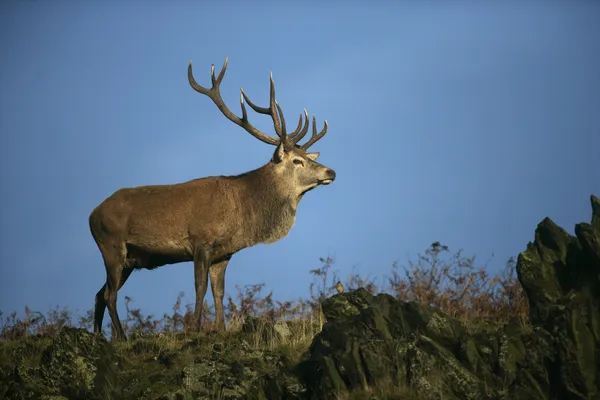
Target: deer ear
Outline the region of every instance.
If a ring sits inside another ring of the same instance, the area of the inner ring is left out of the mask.
[[[280,143],[277,147],[273,155],[273,159],[272,157],[273,162],[278,163],[279,163],[283,160],[285,151],[283,144]]]
[[[314,161],[319,157],[320,153],[318,152],[314,152],[312,153],[306,153],[307,158],[308,158],[313,161]]]

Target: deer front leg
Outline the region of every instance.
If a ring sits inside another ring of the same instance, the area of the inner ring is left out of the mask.
[[[216,323],[217,330],[222,332],[225,331],[224,314],[223,302],[224,292],[225,274],[226,268],[230,259],[227,259],[218,263],[214,264],[210,267],[210,278],[215,307]]]
[[[211,263],[209,250],[203,249],[198,249],[194,255],[194,271],[196,295],[196,301],[194,317],[195,317],[195,331],[199,332],[201,328],[204,300],[208,284],[208,274]]]

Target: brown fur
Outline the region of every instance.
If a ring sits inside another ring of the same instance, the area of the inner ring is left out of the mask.
[[[195,246],[211,247],[213,259],[220,260],[228,257],[240,250],[258,243],[270,243],[284,237],[293,226],[298,199],[285,193],[276,193],[277,183],[272,175],[270,163],[261,168],[242,175],[227,177],[222,176],[202,178],[179,184],[146,186],[121,189],[101,203],[90,215],[90,228],[99,245],[118,236],[125,246],[119,248],[127,268],[153,268],[169,264],[193,260],[193,250]]]

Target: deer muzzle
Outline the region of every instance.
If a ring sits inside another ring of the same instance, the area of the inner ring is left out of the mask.
[[[331,183],[335,180],[336,176],[336,175],[335,171],[331,169],[327,169],[325,172],[326,178],[319,181],[319,184],[327,185]]]

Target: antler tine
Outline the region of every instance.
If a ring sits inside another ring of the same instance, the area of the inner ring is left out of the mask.
[[[193,77],[192,66],[192,60],[188,66],[188,80],[192,88],[196,91],[209,97],[216,105],[226,118],[243,128],[254,137],[265,143],[273,145],[278,145],[281,139],[275,138],[265,134],[254,127],[248,120],[243,100],[246,99],[253,109],[258,112],[249,101],[242,90],[241,106],[243,115],[241,119],[228,109],[220,96],[219,85],[224,77],[228,61],[227,57],[217,78],[214,75],[214,63],[211,68],[211,75],[212,87],[208,89],[199,85]],[[266,114],[269,114],[268,109]]]
[[[240,96],[240,103],[242,111],[242,121],[247,121],[247,114],[245,106],[243,93],[243,89],[242,88],[242,93]]]
[[[214,88],[215,86],[218,88],[223,78],[224,77],[228,62],[228,57],[226,57],[222,68],[215,83],[214,72],[214,64],[212,65],[211,72],[211,78],[213,86]]]
[[[251,101],[248,97],[243,89],[244,88],[241,88],[241,92],[243,96],[246,103],[256,112],[261,114],[270,115],[270,111],[269,108],[262,107],[258,106]]]
[[[285,135],[281,129],[281,122],[278,113],[277,107],[277,103],[275,99],[275,86],[272,73],[271,71],[270,76],[270,107],[269,105],[270,114],[272,118],[275,130],[279,137],[283,140],[287,139]]]
[[[316,142],[319,140],[327,133],[328,125],[326,119],[324,122],[324,127],[321,132],[317,135],[316,126],[316,120],[313,114],[313,119],[312,123],[313,127],[312,137],[304,145],[300,146],[303,150],[306,150]]]
[[[209,92],[210,94],[210,89],[205,88],[198,84],[195,80],[192,73],[192,60],[190,60],[188,67],[188,80],[192,88],[196,91],[202,94],[204,94],[210,97]],[[212,71],[214,71],[214,64],[212,67]]]
[[[298,126],[294,132],[293,132],[289,135],[290,139],[293,143],[293,144],[297,144],[306,134],[308,131],[309,125],[310,125],[307,112],[305,108],[303,114],[301,113],[299,121]],[[305,120],[303,125],[301,125],[302,123],[302,117],[304,113]]]
[[[282,137],[285,136],[286,136],[287,139],[286,125],[282,109],[277,101],[275,101],[275,106],[276,104],[278,114],[280,121],[281,127],[281,131]]]
[[[293,131],[295,132],[290,133],[290,138],[293,138],[299,132],[302,127],[302,112],[299,117],[299,120],[297,128]]]

